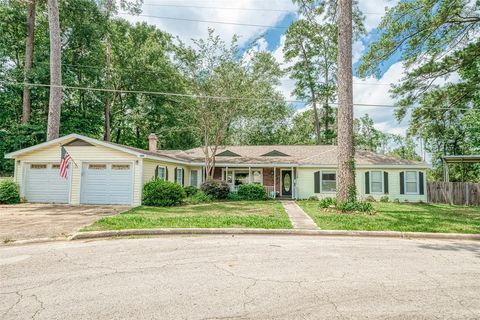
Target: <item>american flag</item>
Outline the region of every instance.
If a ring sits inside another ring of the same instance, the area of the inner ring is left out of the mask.
[[[71,157],[63,146],[61,148],[61,153],[60,172],[60,176],[67,179],[69,162],[71,159]]]

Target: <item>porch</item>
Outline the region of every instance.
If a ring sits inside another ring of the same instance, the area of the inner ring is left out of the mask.
[[[265,188],[267,195],[271,198],[295,199],[297,194],[296,185],[296,167],[232,167],[224,166],[222,167],[216,167],[214,173],[214,179],[226,181],[230,187],[232,192],[237,191],[240,185],[244,184],[253,183],[260,184]]]

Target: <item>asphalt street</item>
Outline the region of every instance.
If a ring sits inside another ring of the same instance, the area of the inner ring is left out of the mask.
[[[480,242],[346,237],[262,236],[169,236],[157,238],[62,242],[0,247],[0,319],[480,319]]]

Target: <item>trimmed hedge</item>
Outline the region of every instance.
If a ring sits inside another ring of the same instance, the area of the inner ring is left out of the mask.
[[[179,205],[186,198],[186,194],[184,188],[180,185],[176,183],[158,179],[155,179],[145,184],[143,188],[142,199],[142,204],[149,206],[160,206],[165,207]]]
[[[20,196],[19,187],[17,183],[10,179],[5,179],[7,180],[0,180],[0,204],[13,204],[20,203]]]
[[[226,199],[228,196],[230,192],[230,188],[228,184],[224,181],[218,180],[208,180],[201,185],[201,189],[206,195],[210,196],[214,199]]]
[[[244,184],[239,186],[238,191],[238,195],[241,199],[248,200],[266,200],[267,198],[267,194],[265,189],[262,185],[250,183],[251,184]]]

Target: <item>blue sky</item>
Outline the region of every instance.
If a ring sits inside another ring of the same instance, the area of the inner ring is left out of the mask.
[[[229,41],[234,34],[240,35],[240,44],[245,47],[253,41],[258,38],[257,49],[271,52],[279,63],[283,63],[283,42],[285,29],[264,27],[257,27],[189,21],[181,21],[157,18],[151,16],[175,17],[184,19],[218,21],[273,26],[288,26],[296,17],[296,7],[288,0],[144,0],[142,16],[135,17],[129,16],[121,16],[131,21],[144,21],[156,25],[161,29],[179,37],[184,42],[191,43],[191,39],[205,37],[209,27],[214,29],[224,40]],[[381,66],[381,73],[378,78],[359,79],[354,72],[354,103],[371,104],[383,104],[390,105],[394,102],[389,94],[390,84],[398,82],[401,78],[404,70],[397,55]],[[369,44],[378,37],[377,27],[387,7],[393,7],[398,0],[359,0],[359,6],[366,17],[365,24],[369,35],[353,44],[354,67],[358,65],[358,60]],[[404,134],[408,125],[408,118],[399,123],[393,118],[393,108],[365,107],[355,107],[355,116],[359,117],[367,113],[373,118],[376,127],[385,132],[400,134]],[[279,89],[287,99],[295,99],[291,94],[294,84],[291,79],[284,78]],[[301,110],[301,105],[295,106]]]

